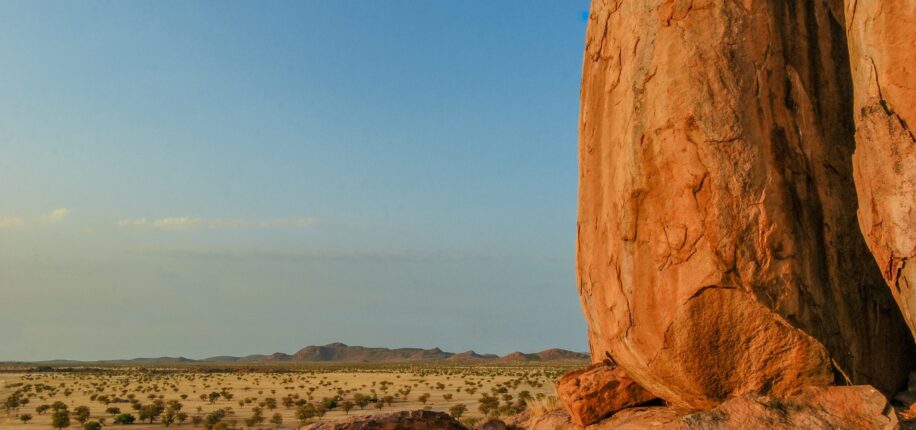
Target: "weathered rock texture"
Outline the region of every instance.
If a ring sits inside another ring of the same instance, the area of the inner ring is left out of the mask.
[[[305,430],[468,430],[464,426],[446,413],[421,410],[361,416],[338,421],[319,423],[304,427]]]
[[[911,330],[916,331],[916,221],[916,131],[912,128],[916,121],[916,3],[912,0],[846,0],[846,22],[854,88],[854,111],[856,130],[856,149],[853,161],[859,204],[859,221],[866,240]]]
[[[580,188],[577,263],[580,296],[588,322],[593,361],[610,356],[639,384],[678,407],[708,410],[725,399],[755,392],[787,397],[805,385],[823,385],[838,381],[872,385],[889,394],[904,386],[913,358],[913,340],[859,231],[851,158],[854,148],[851,80],[842,1],[749,0],[724,2],[709,0],[593,0],[586,40],[580,124]]]
[[[587,426],[611,415],[620,410],[645,403],[658,398],[628,377],[622,368],[608,365],[604,363],[597,363],[587,368],[568,373],[557,381],[557,393],[569,412],[573,423],[582,426]]]
[[[811,387],[805,389],[797,396],[783,399],[749,394],[728,400],[710,411],[688,414],[671,407],[638,407],[624,410],[602,421],[586,427],[576,426],[565,411],[560,410],[527,419],[523,427],[529,430],[641,430],[649,429],[670,430],[714,429],[729,430],[831,429],[866,430],[889,430],[898,428],[898,418],[882,394],[870,386],[847,386],[843,387],[815,388]]]

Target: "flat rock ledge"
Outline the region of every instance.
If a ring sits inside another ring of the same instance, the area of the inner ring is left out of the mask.
[[[843,430],[885,430],[901,428],[894,410],[882,394],[871,386],[843,386],[839,387],[813,387],[804,389],[800,395],[788,398],[781,398],[749,394],[731,399],[708,411],[691,413],[664,406],[647,406],[624,409],[597,423],[585,427],[576,425],[565,409],[554,410],[537,416],[517,417],[513,422],[520,427],[529,430],[640,430],[644,429],[681,430],[699,429],[746,430],[832,429]]]

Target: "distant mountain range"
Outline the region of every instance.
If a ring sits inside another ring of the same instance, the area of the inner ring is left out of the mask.
[[[378,363],[443,361],[454,362],[476,362],[491,361],[497,363],[589,360],[588,354],[554,348],[535,353],[514,352],[501,357],[494,354],[479,354],[473,351],[457,353],[447,352],[440,349],[400,348],[395,349],[355,346],[351,346],[341,343],[332,343],[324,346],[307,346],[292,354],[278,352],[269,355],[257,354],[240,357],[232,356],[216,356],[198,360],[181,357],[138,358],[123,360],[80,361],[66,360],[58,360],[34,362],[28,364],[53,365],[114,364],[119,365],[147,365],[151,364],[170,365],[193,364],[269,364],[322,363]]]

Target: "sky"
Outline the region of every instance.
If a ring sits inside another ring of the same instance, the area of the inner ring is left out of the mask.
[[[440,348],[504,354],[557,347],[587,351],[586,327],[576,291],[574,267],[577,177],[577,122],[587,0],[419,1],[169,1],[0,2],[0,360],[105,359],[162,356],[201,357],[296,351],[303,346],[341,341],[350,345]]]

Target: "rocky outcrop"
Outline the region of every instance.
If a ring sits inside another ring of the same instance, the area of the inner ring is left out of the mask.
[[[811,387],[804,389],[797,397],[781,398],[748,394],[728,400],[712,410],[696,413],[686,413],[670,407],[637,407],[624,410],[607,419],[586,427],[575,425],[566,411],[558,410],[530,418],[525,423],[524,427],[529,430],[635,430],[648,429],[671,430],[706,429],[739,430],[826,429],[846,430],[890,430],[898,427],[898,419],[882,394],[869,386],[848,386],[844,387],[815,388]]]
[[[709,412],[685,416],[681,420],[681,428],[769,430],[782,429],[890,430],[898,428],[899,424],[896,414],[882,394],[870,386],[846,386],[844,387],[814,388],[806,389],[802,394],[794,398],[782,399],[771,397],[747,395],[730,400]]]
[[[306,426],[303,430],[468,430],[447,413],[422,410],[360,416],[338,421],[319,423]]]
[[[587,368],[568,373],[557,381],[557,392],[559,399],[563,401],[570,415],[572,422],[580,426],[585,426],[598,422],[620,410],[645,403],[658,398],[640,386],[630,378],[626,374],[622,368],[608,365],[604,363],[598,363]]]
[[[887,283],[905,317],[911,331],[916,332],[916,226],[916,129],[912,128],[916,121],[916,3],[911,0],[846,0],[846,23],[854,89],[854,112],[856,131],[856,148],[853,160],[861,229]]]
[[[903,387],[913,362],[913,339],[870,254],[858,225],[851,158],[854,148],[853,116],[849,108],[852,93],[843,4],[838,0],[811,2],[756,0],[721,2],[707,0],[593,1],[586,38],[580,124],[580,174],[577,267],[580,294],[587,321],[593,362],[610,356],[639,384],[677,407],[707,410],[728,399],[759,392],[784,397],[796,394],[802,386],[842,383],[870,384],[889,394]]]

